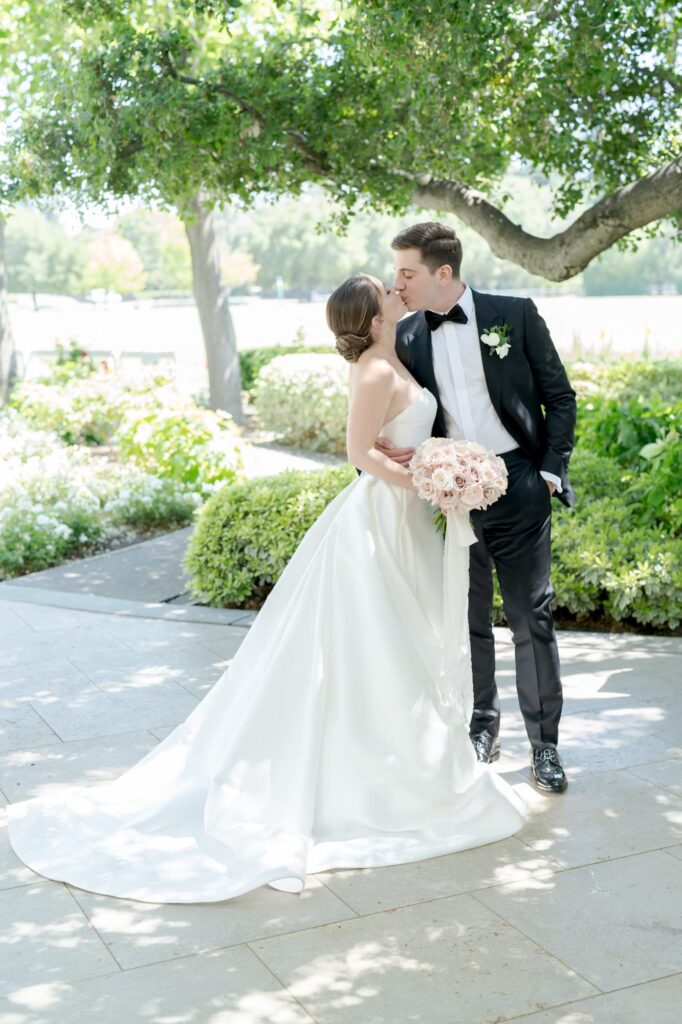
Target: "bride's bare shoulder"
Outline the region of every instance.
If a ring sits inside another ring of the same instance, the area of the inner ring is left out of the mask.
[[[384,386],[388,387],[393,384],[396,375],[394,369],[386,359],[366,351],[358,359],[353,366],[351,372],[351,383],[355,386]]]

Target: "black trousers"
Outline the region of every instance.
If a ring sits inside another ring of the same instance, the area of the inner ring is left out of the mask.
[[[497,574],[506,618],[514,638],[517,693],[531,747],[556,746],[562,705],[562,692],[558,652],[550,604],[553,594],[549,578],[550,554],[551,498],[547,484],[529,458],[518,449],[503,455],[509,476],[507,493],[487,510],[473,512],[471,519],[478,541],[470,547],[469,619],[474,689],[474,709],[471,722],[471,733],[486,729],[495,737],[500,731],[500,710],[495,675],[495,655],[492,625],[493,566]]]

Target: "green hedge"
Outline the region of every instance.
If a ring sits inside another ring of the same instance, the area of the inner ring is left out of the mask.
[[[243,481],[225,486],[211,497],[202,510],[185,558],[185,567],[191,577],[192,594],[211,605],[226,607],[260,607],[306,532],[330,502],[357,475],[351,467],[343,466],[313,472],[287,471],[277,476]]]
[[[241,351],[239,355],[242,389],[246,391],[251,391],[255,384],[256,379],[260,370],[278,356],[302,353],[335,353],[334,347],[327,345],[311,346],[300,344],[269,346]]]
[[[568,510],[556,503],[553,533],[553,584],[556,596],[555,607],[559,614],[627,623],[670,629],[678,627],[682,618],[682,539],[638,522],[636,509],[621,500],[622,471],[607,459],[587,452],[576,455],[573,473],[576,488],[584,496],[579,509]],[[310,473],[290,471],[279,476],[235,483],[217,492],[202,509],[184,565],[191,575],[193,595],[214,606],[259,608],[308,529],[337,493],[354,479],[354,471],[347,466]],[[495,616],[501,621],[499,597]]]
[[[680,492],[682,473],[679,437],[682,385],[682,361],[619,363],[610,364],[577,364],[568,370],[578,394],[577,446],[570,463],[570,475],[579,503],[571,510],[554,501],[552,578],[558,622],[583,627],[652,629],[678,632],[682,618],[682,554]],[[326,505],[354,476],[350,467],[309,474],[297,473],[231,485],[218,492],[203,509],[187,560],[195,594],[214,606],[259,607],[304,534]],[[496,617],[501,621],[501,602],[496,596]]]

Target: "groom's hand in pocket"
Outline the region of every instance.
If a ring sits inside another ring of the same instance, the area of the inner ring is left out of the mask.
[[[374,447],[381,453],[399,464],[404,466],[408,464],[415,452],[415,448],[398,448],[387,438],[379,436],[376,441]]]

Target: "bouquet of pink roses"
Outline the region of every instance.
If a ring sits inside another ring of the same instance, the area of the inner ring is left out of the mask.
[[[508,475],[504,460],[475,442],[450,440],[446,438],[429,438],[418,447],[408,465],[419,496],[435,505],[437,509],[434,522],[439,529],[445,532],[447,514],[452,511],[467,513],[474,509],[486,509],[506,492]]]

